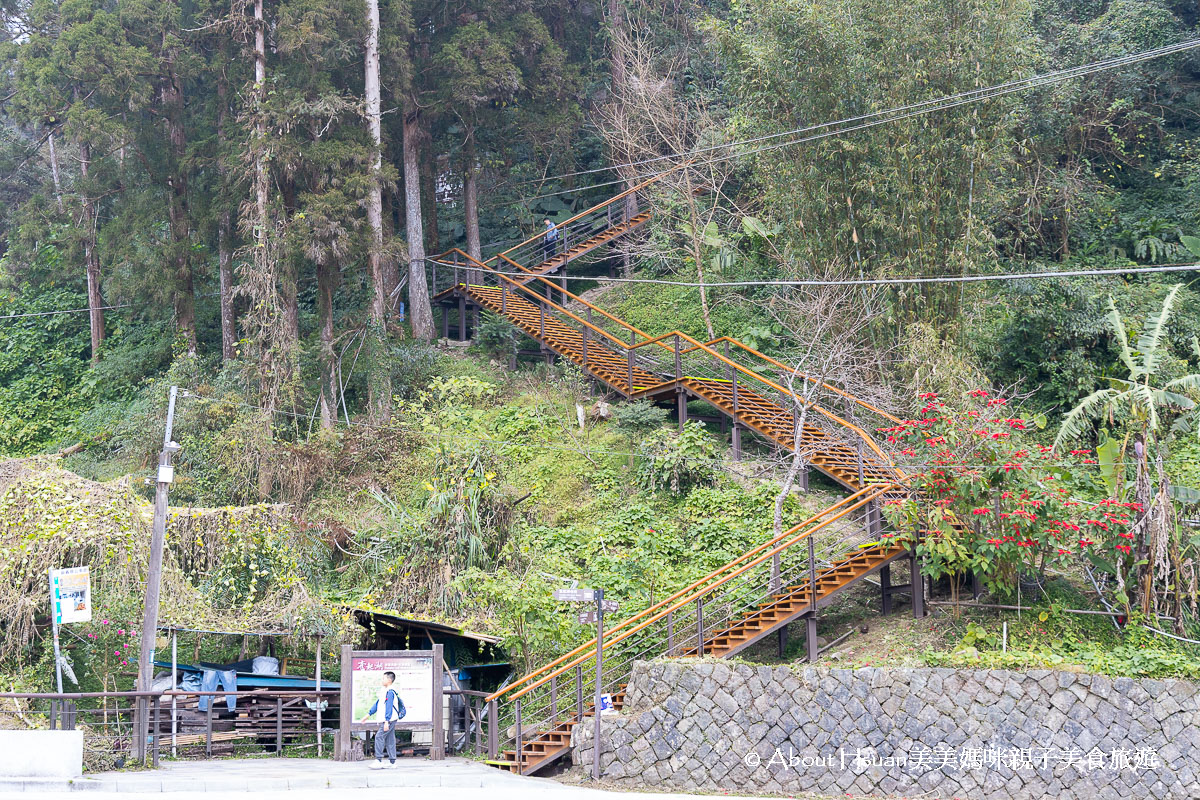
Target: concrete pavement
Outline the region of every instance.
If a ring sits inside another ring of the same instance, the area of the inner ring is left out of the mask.
[[[396,770],[368,770],[367,762],[347,763],[314,759],[276,758],[165,762],[156,770],[99,773],[70,781],[0,780],[0,798],[35,794],[43,800],[66,800],[87,793],[90,797],[110,799],[135,794],[165,794],[172,800],[211,800],[215,797],[236,800],[284,800],[332,800],[353,791],[354,800],[394,800],[399,789],[408,798],[435,798],[442,800],[529,800],[533,796],[555,800],[663,800],[692,798],[696,795],[645,794],[599,790],[543,778],[517,776],[468,759],[452,758],[437,762],[421,759],[399,759]]]

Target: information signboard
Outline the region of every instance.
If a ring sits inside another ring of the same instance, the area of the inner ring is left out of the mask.
[[[443,718],[443,648],[440,643],[427,650],[353,650],[347,645],[342,648],[341,668],[340,727],[336,760],[354,760],[353,750],[356,746],[351,734],[361,732],[377,733],[384,718],[383,703],[371,714],[371,708],[381,696],[386,672],[395,675],[391,688],[395,689],[405,707],[405,716],[394,725],[397,730],[432,730],[430,757],[437,760],[445,757],[445,736]]]
[[[51,599],[55,624],[65,624],[90,621],[92,617],[92,604],[89,566],[61,569],[51,569],[49,575]]]

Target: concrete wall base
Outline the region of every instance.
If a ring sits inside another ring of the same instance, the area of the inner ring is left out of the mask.
[[[82,775],[83,757],[83,731],[43,730],[0,730],[0,779],[72,779]]]

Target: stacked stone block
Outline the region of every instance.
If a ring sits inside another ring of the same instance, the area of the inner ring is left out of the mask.
[[[636,663],[621,715],[603,719],[601,768],[604,778],[623,784],[669,789],[791,794],[801,792],[886,796],[969,797],[975,800],[1123,800],[1131,797],[1182,800],[1200,799],[1200,691],[1186,681],[1114,678],[1078,672],[867,668],[855,670],[756,666],[708,659]],[[575,760],[590,767],[593,753],[591,725],[576,727]]]

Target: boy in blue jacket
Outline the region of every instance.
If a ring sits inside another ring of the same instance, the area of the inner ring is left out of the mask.
[[[377,712],[382,704],[384,712],[384,718],[375,736],[375,761],[369,765],[369,769],[381,769],[385,766],[382,760],[385,746],[389,757],[388,768],[396,768],[396,726],[401,716],[401,703],[398,693],[391,687],[395,680],[395,672],[388,671],[383,673],[382,685],[375,702],[360,722],[368,722]]]

